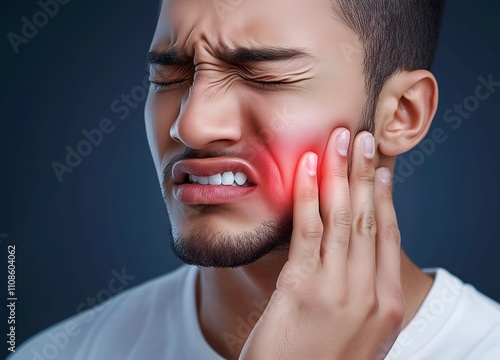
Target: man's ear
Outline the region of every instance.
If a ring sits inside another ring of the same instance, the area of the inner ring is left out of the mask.
[[[386,83],[380,94],[376,115],[376,139],[378,139],[378,149],[381,154],[390,157],[396,156],[405,152],[416,146],[426,135],[436,112],[438,103],[438,87],[437,82],[433,74],[426,70],[396,72]]]

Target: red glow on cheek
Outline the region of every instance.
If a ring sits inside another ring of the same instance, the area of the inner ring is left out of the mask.
[[[296,174],[298,163],[302,155],[309,151],[316,153],[322,159],[329,132],[324,130],[324,122],[322,131],[306,132],[297,130],[288,132],[279,137],[277,136],[267,143],[257,148],[248,160],[258,168],[264,182],[260,185],[264,200],[267,205],[270,212],[277,213],[291,213],[293,204],[293,193]]]
[[[292,126],[284,128],[282,132],[274,134],[275,135],[266,145],[261,152],[256,154],[255,159],[265,159],[268,163],[267,168],[274,169],[274,173],[270,171],[266,172],[265,178],[269,181],[265,189],[271,211],[279,211],[285,209],[291,211],[293,204],[293,200],[294,186],[298,163],[301,157],[307,152],[312,152],[318,155],[318,184],[321,184],[322,170],[322,163],[330,134],[337,128],[342,127],[352,130],[352,125],[356,123],[354,120],[349,121],[344,118],[327,117],[319,113],[317,117],[295,115],[296,122]]]

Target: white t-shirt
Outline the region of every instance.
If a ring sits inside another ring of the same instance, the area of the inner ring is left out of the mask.
[[[123,360],[127,359],[218,360],[224,359],[214,351],[205,340],[198,323],[195,290],[198,267],[184,265],[175,271],[120,294],[99,306],[76,315],[44,331],[22,344],[9,360],[44,360],[48,359],[69,360]],[[391,360],[399,359],[410,360],[424,359],[437,360],[459,359],[476,360],[500,360],[500,305],[480,293],[473,286],[465,284],[445,270],[439,268],[426,271],[435,274],[435,280],[419,311],[401,333],[386,359]]]

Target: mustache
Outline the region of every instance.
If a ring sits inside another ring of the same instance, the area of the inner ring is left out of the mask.
[[[237,156],[236,152],[221,149],[212,151],[201,151],[190,148],[186,148],[183,152],[172,157],[168,162],[165,167],[163,171],[163,188],[168,180],[172,178],[172,170],[175,164],[180,161],[190,159],[210,158],[226,156]]]

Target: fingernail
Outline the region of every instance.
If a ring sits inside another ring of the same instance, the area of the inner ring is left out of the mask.
[[[387,185],[390,185],[392,176],[390,171],[388,168],[382,167],[377,170],[378,176],[379,178],[382,182],[383,183]]]
[[[306,169],[309,175],[312,176],[316,176],[317,162],[318,159],[316,154],[311,154],[306,157]]]
[[[374,156],[375,148],[373,135],[371,133],[367,133],[363,135],[362,144],[362,151],[365,157],[371,160]]]
[[[350,133],[348,130],[344,130],[340,135],[337,140],[337,144],[338,152],[341,156],[346,156],[348,151],[349,144],[350,138]]]

